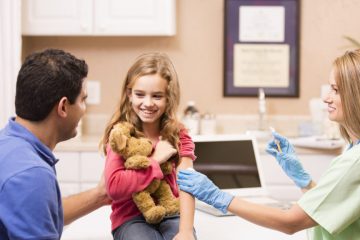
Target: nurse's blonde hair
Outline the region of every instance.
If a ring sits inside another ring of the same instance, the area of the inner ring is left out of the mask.
[[[359,139],[360,137],[360,49],[349,51],[345,52],[341,57],[336,58],[333,64],[334,67],[335,79],[338,89],[340,96],[343,112],[343,125],[339,125],[341,136],[349,142],[351,142],[351,139],[349,133]]]
[[[143,135],[142,130],[142,122],[133,110],[129,97],[129,93],[131,90],[137,79],[143,76],[157,74],[167,81],[166,98],[166,106],[165,111],[160,120],[160,132],[162,139],[167,140],[178,150],[179,138],[179,133],[182,126],[178,120],[176,115],[180,99],[180,89],[177,74],[171,61],[167,55],[163,53],[154,52],[141,55],[137,58],[135,62],[128,71],[121,91],[121,97],[119,105],[106,127],[101,144],[104,153],[106,156],[106,146],[108,142],[110,133],[114,125],[121,121],[131,122],[135,127],[139,136]]]

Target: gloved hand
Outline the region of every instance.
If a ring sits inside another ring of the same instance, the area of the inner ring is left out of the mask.
[[[266,151],[270,154],[275,157],[279,164],[287,175],[293,180],[298,187],[303,188],[307,187],[311,181],[311,177],[303,168],[301,163],[296,155],[294,148],[289,142],[286,138],[275,132],[272,132],[274,139],[268,143]],[[280,145],[282,152],[279,152],[277,145],[275,141],[277,141]]]
[[[205,175],[201,173],[194,170],[179,170],[177,182],[181,190],[190,193],[198,199],[220,210],[225,214],[230,203],[234,197],[230,194],[222,191]]]

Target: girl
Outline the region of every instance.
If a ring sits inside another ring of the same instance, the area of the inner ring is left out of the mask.
[[[248,202],[238,197],[234,197],[220,190],[203,174],[193,171],[180,171],[178,183],[181,189],[191,193],[196,197],[224,211],[228,210],[245,219],[259,225],[281,231],[290,234],[310,227],[309,234],[310,239],[321,240],[338,240],[359,239],[360,233],[360,203],[359,199],[360,189],[360,104],[360,50],[347,52],[335,60],[329,79],[331,90],[323,100],[328,106],[329,119],[339,123],[342,136],[350,143],[349,149],[332,161],[329,168],[323,175],[318,184],[312,181],[311,177],[303,168],[297,157],[293,147],[287,139],[277,133],[273,133],[275,138],[279,142],[282,151],[278,150],[275,141],[271,141],[268,145],[267,151],[274,156],[285,172],[305,193],[301,199],[290,210],[280,210]]]
[[[195,234],[193,226],[194,218],[194,198],[186,192],[179,192],[176,183],[176,170],[164,177],[171,187],[173,195],[180,198],[180,215],[165,217],[159,224],[153,225],[147,223],[131,198],[133,193],[141,191],[154,179],[164,178],[159,165],[175,155],[174,165],[179,169],[192,167],[192,162],[195,158],[194,153],[194,144],[189,136],[176,117],[177,108],[179,104],[180,91],[176,72],[170,60],[166,55],[159,53],[148,53],[140,56],[129,70],[124,83],[119,107],[108,124],[106,128],[102,143],[104,152],[106,156],[105,175],[106,186],[109,197],[113,200],[111,217],[112,225],[112,232],[115,240],[162,239],[168,240],[195,239]],[[108,144],[109,136],[112,126],[121,121],[131,122],[136,128],[138,132],[152,141],[154,148],[153,154],[149,158],[152,164],[145,170],[126,170],[124,166],[124,159],[112,151]]]

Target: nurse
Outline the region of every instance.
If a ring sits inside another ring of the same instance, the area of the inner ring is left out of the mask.
[[[248,202],[242,199],[223,192],[204,175],[192,170],[181,170],[178,175],[178,183],[181,190],[191,193],[198,199],[207,203],[224,212],[229,211],[253,223],[289,234],[308,228],[310,239],[321,240],[327,240],[334,239],[338,240],[359,239],[360,233],[360,143],[360,86],[360,49],[347,52],[335,60],[329,77],[330,91],[323,100],[328,106],[329,119],[338,123],[342,137],[349,143],[349,147],[344,153],[332,160],[331,164],[317,184],[312,181],[311,177],[303,168],[292,146],[287,139],[277,133],[273,133],[275,140],[270,142],[267,147],[267,152],[274,156],[284,171],[304,193],[300,200],[288,210],[282,210]],[[282,151],[278,151],[275,141],[279,141],[280,146]]]

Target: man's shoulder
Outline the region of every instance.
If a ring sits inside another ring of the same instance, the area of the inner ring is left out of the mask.
[[[3,153],[7,151],[11,150],[15,148],[20,150],[25,148],[26,149],[31,147],[31,144],[23,138],[16,136],[8,135],[1,133],[0,134],[0,149],[1,149],[0,153]]]
[[[9,171],[4,171],[0,170],[0,193],[4,187],[10,183],[12,183],[12,185],[16,185],[17,191],[22,192],[21,188],[26,188],[22,190],[29,189],[33,187],[37,188],[41,185],[44,184],[52,186],[57,182],[55,173],[51,170],[45,167],[37,165],[31,165],[33,166],[28,165],[28,166],[18,168],[6,169]],[[44,191],[45,189],[40,190]]]
[[[51,172],[53,171],[49,165],[45,163],[37,153],[33,149],[29,143],[24,140],[20,142],[18,139],[8,138],[6,144],[0,140],[0,186],[9,178],[27,170],[34,169],[31,171],[43,171],[43,170]]]

